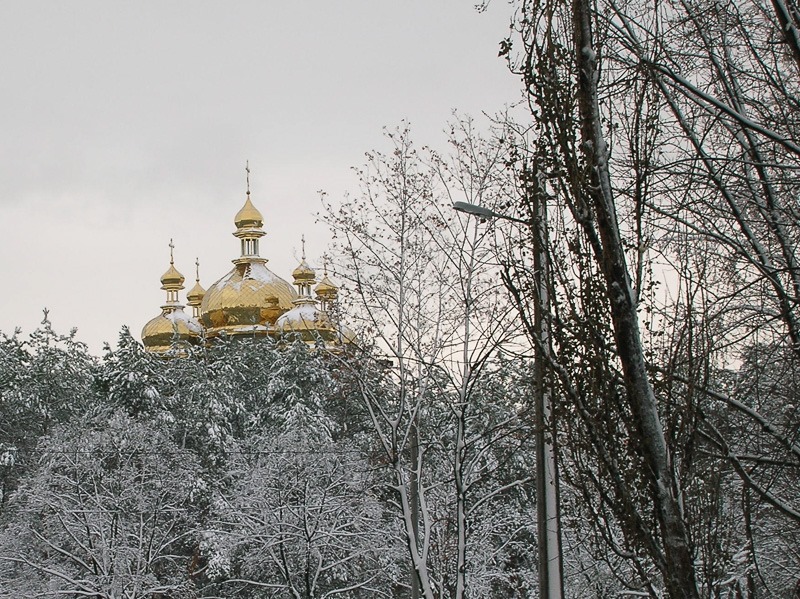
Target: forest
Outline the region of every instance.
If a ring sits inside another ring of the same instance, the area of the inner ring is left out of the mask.
[[[90,597],[108,599],[219,597],[423,597],[427,599],[561,596],[542,592],[540,556],[550,555],[565,598],[800,598],[800,412],[800,265],[800,179],[800,8],[791,2],[681,0],[676,2],[519,0],[499,54],[523,86],[522,103],[480,119],[455,114],[442,149],[416,143],[408,123],[392,128],[355,171],[360,185],[348,197],[323,197],[319,218],[332,230],[331,266],[343,289],[336,317],[356,330],[359,342],[344,352],[311,351],[303,342],[213,339],[166,359],[146,353],[126,329],[101,357],[92,356],[73,334],[56,333],[47,317],[29,339],[14,331],[0,337],[0,597]],[[542,502],[554,503],[555,546],[540,543]],[[552,454],[551,486],[543,485],[542,442]],[[452,210],[455,203],[481,207],[471,215]]]

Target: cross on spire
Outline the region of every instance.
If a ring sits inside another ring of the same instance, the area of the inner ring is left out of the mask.
[[[175,246],[174,245],[173,240],[174,239],[170,238],[169,249],[170,247],[170,264],[172,265],[174,264],[174,260],[173,251]]]
[[[249,160],[247,160],[246,163],[246,177],[247,191],[247,195],[250,195],[250,177]]]
[[[304,233],[302,236],[301,234],[302,254],[302,259],[304,262],[306,258],[305,247],[305,238]]]
[[[197,257],[196,260],[196,282],[199,283],[199,257]]]

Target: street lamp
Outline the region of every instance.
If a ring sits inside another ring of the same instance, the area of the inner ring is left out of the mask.
[[[496,219],[506,220],[519,223],[526,225],[530,225],[529,221],[502,214],[485,207],[465,202],[455,201],[452,205],[455,210],[460,212],[478,217],[485,220]]]
[[[519,223],[531,227],[533,234],[534,256],[534,276],[536,295],[534,309],[534,327],[539,340],[535,355],[536,396],[535,401],[537,526],[539,589],[541,599],[564,599],[563,572],[560,524],[559,493],[555,432],[551,391],[546,386],[547,355],[550,333],[547,315],[549,311],[549,299],[546,275],[550,268],[545,243],[546,224],[544,202],[537,203],[536,211],[530,221],[499,213],[485,207],[465,202],[453,202],[453,209],[485,220],[498,219]]]

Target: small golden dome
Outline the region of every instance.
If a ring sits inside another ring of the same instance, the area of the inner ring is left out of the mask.
[[[315,272],[307,263],[304,258],[300,263],[294,270],[292,274],[295,281],[309,281],[313,282],[316,277]]]
[[[189,305],[199,304],[202,300],[206,292],[204,288],[200,284],[198,280],[193,287],[187,294],[187,300]]]
[[[338,295],[339,288],[326,275],[314,289],[315,294],[320,298],[324,300],[335,299]]]
[[[255,208],[250,199],[250,195],[248,191],[245,204],[243,206],[236,215],[234,220],[235,225],[238,229],[249,228],[259,228],[263,227],[263,215]]]
[[[158,353],[164,353],[174,349],[185,348],[188,344],[196,342],[202,333],[202,327],[193,319],[187,316],[180,308],[176,309],[166,308],[160,315],[152,319],[143,327],[141,337],[147,351]]]
[[[204,288],[200,285],[199,268],[199,257],[196,260],[196,283],[187,294],[187,303],[191,306],[199,306],[206,292]]]
[[[173,263],[171,261],[169,268],[161,277],[162,289],[174,288],[181,289],[185,279],[183,275],[175,268]]]

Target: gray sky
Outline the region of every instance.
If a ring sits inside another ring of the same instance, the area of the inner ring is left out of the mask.
[[[36,327],[46,306],[58,331],[78,327],[78,337],[99,354],[103,340],[115,343],[122,324],[128,324],[137,337],[145,322],[158,314],[164,295],[158,279],[168,265],[168,241],[174,237],[176,265],[193,285],[195,255],[201,258],[201,282],[206,288],[229,270],[239,251],[232,220],[245,198],[244,161],[250,160],[252,199],[264,215],[267,234],[261,249],[272,270],[288,280],[299,256],[301,235],[306,234],[309,261],[316,265],[330,240],[326,230],[314,222],[322,189],[335,199],[356,186],[349,167],[362,164],[365,151],[383,147],[382,129],[409,120],[417,144],[439,145],[453,108],[464,114],[494,113],[518,98],[518,85],[497,56],[498,41],[506,36],[510,9],[505,2],[494,2],[485,14],[477,14],[470,0],[243,0],[227,2],[157,0],[133,2],[86,0],[67,2],[0,0],[0,330],[10,334],[17,325],[26,333]]]

